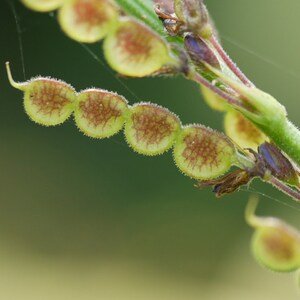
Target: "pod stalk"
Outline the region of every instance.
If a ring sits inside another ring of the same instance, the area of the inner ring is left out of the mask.
[[[243,102],[235,97],[230,95],[227,93],[223,91],[199,74],[200,73],[194,72],[190,72],[190,74],[188,74],[188,78],[193,80],[196,82],[201,84],[205,86],[213,92],[220,96],[222,98],[229,104],[239,108],[244,109],[246,108]]]
[[[256,87],[238,67],[232,60],[229,56],[225,51],[215,36],[213,35],[210,39],[210,41],[212,45],[221,57],[225,63],[229,68],[241,81],[241,82],[250,87]]]
[[[288,186],[276,178],[272,176],[267,182],[271,183],[271,184],[282,192],[294,199],[295,201],[300,202],[300,195],[299,191],[294,189],[289,186]]]
[[[259,227],[260,224],[259,219],[255,214],[255,212],[259,202],[259,198],[256,196],[252,195],[249,199],[249,200],[246,207],[245,214],[245,218],[247,223],[252,227],[255,227],[253,228]]]
[[[22,91],[24,91],[25,90],[24,85],[25,87],[25,83],[19,83],[14,80],[11,73],[10,64],[11,63],[7,62],[4,64],[6,65],[6,69],[9,82],[11,85],[13,87]]]

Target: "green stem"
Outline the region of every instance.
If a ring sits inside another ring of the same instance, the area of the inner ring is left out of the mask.
[[[232,60],[229,56],[225,51],[219,42],[217,38],[213,35],[210,40],[211,43],[214,48],[231,71],[246,85],[250,87],[254,87],[254,85],[247,77],[238,67]]]
[[[257,196],[255,195],[251,195],[245,210],[245,218],[247,223],[254,228],[259,227],[260,224],[259,219],[255,214],[256,209],[258,205],[259,200]]]
[[[136,18],[147,25],[151,28],[162,37],[164,38],[166,34],[165,34],[163,25],[161,21],[160,21],[153,8],[154,3],[150,0],[115,0],[115,1],[124,12],[128,15],[132,16]]]
[[[261,128],[261,130],[265,132],[278,147],[284,151],[288,156],[294,160],[294,162],[300,165],[300,132],[298,128],[286,118],[285,122],[280,122],[269,125],[271,126]]]

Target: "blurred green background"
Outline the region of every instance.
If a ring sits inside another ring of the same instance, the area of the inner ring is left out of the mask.
[[[22,32],[18,32],[9,1],[0,0],[0,99],[0,183],[0,299],[27,300],[77,300],[81,299],[134,300],[255,299],[299,299],[295,275],[272,273],[259,266],[251,256],[249,245],[252,231],[244,222],[244,208],[250,192],[245,190],[218,200],[209,189],[200,191],[193,187],[194,182],[180,173],[174,165],[171,152],[159,157],[144,157],[136,154],[127,146],[122,134],[106,140],[92,140],[79,133],[71,118],[60,127],[48,128],[34,124],[23,112],[22,93],[9,86],[4,69],[4,62],[10,60],[14,78],[18,81],[24,80],[18,38],[22,39],[26,79],[39,75],[46,75],[62,79],[71,84],[78,90],[94,86],[116,91],[127,97],[130,103],[149,101],[165,106],[179,115],[184,124],[197,122],[222,130],[222,115],[210,110],[203,101],[196,85],[179,77],[175,79],[119,79],[104,65],[99,64],[82,46],[63,35],[53,15],[36,13],[26,9],[17,1],[12,1]],[[299,126],[300,36],[300,0],[254,0],[250,1],[232,0],[205,0],[214,18],[225,48],[247,75],[260,87],[278,98],[287,108],[290,118]],[[259,209],[260,214],[279,216],[300,228],[300,208],[289,199],[265,184],[254,183],[250,186],[276,200],[263,196]],[[99,43],[89,46],[103,60]],[[296,206],[291,209],[277,201]]]

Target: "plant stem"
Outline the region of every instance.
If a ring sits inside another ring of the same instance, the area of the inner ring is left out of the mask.
[[[292,123],[288,119],[284,122],[277,123],[271,124],[267,127],[261,128],[272,140],[276,145],[286,153],[289,157],[293,159],[296,164],[300,165],[300,132],[298,128]]]
[[[192,80],[205,86],[215,93],[217,94],[225,100],[228,104],[243,108],[245,109],[246,108],[243,102],[231,95],[227,93],[220,89],[212,83],[206,79],[198,73],[194,71],[192,71],[188,74],[187,78],[191,79]]]
[[[271,177],[267,182],[271,183],[272,185],[284,193],[291,197],[298,202],[300,201],[300,193],[297,191],[286,185],[276,178],[275,177]]]
[[[129,15],[135,17],[147,25],[151,28],[163,38],[165,37],[165,34],[162,22],[160,21],[153,8],[153,2],[150,0],[115,0],[118,5]]]
[[[258,227],[260,224],[259,219],[255,214],[256,209],[258,205],[259,200],[257,196],[255,195],[251,195],[245,210],[245,217],[246,221],[250,226],[254,227]]]
[[[250,87],[254,87],[255,86],[246,76],[237,66],[228,55],[223,48],[219,42],[214,35],[213,35],[210,40],[210,41],[212,45],[218,53],[225,63],[234,74],[246,85]]]

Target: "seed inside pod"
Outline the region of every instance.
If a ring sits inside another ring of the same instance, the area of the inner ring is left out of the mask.
[[[180,129],[180,122],[178,117],[165,108],[149,103],[141,103],[130,108],[130,113],[125,125],[125,136],[130,146],[139,153],[147,155],[156,155],[161,154],[169,149],[173,145],[178,132]]]
[[[67,35],[75,40],[80,42],[93,43],[103,38],[109,31],[118,14],[116,8],[110,0],[73,0],[69,1],[66,1],[64,5],[60,8],[58,17],[59,23],[62,29]]]
[[[168,53],[168,49],[165,43],[157,34],[147,27],[129,17],[125,17],[120,19],[114,28],[109,33],[104,42],[104,54],[110,66],[119,73],[127,76],[140,77],[150,75],[158,70],[168,63],[172,63]]]
[[[263,265],[275,271],[288,272],[298,269],[300,266],[300,237],[298,232],[281,221],[274,218],[261,218],[263,219],[269,219],[273,224],[262,226],[256,229],[252,239],[252,248],[255,258]]]
[[[252,252],[257,261],[266,267],[274,271],[285,272],[290,272],[299,268],[300,266],[300,235],[298,230],[288,224],[277,218],[271,217],[259,217],[254,214],[258,203],[258,198],[253,196],[252,196],[249,201],[247,206],[245,215],[247,223],[256,230],[255,231],[252,238]]]
[[[250,148],[257,151],[258,146],[268,139],[253,123],[248,120],[240,113],[234,110],[231,110],[226,113],[224,121],[224,126],[226,134],[233,140],[242,148]]]
[[[176,142],[174,149],[174,156],[176,164],[183,173],[195,179],[205,180],[215,178],[225,173],[235,161],[236,157],[236,151],[234,146],[226,136],[202,125],[190,125],[183,128]]]
[[[61,124],[71,115],[74,109],[74,102],[76,98],[76,93],[73,87],[62,81],[45,77],[40,77],[34,78],[29,81],[22,83],[18,83],[13,80],[8,63],[6,65],[9,80],[12,86],[24,92],[24,107],[26,112],[32,120],[42,125],[49,126]]]
[[[127,110],[127,101],[123,97],[118,95],[118,94],[98,89],[89,89],[81,92],[78,96],[74,115],[76,123],[79,129],[87,135],[96,138],[105,138],[113,135],[120,131],[124,124],[124,116]]]

